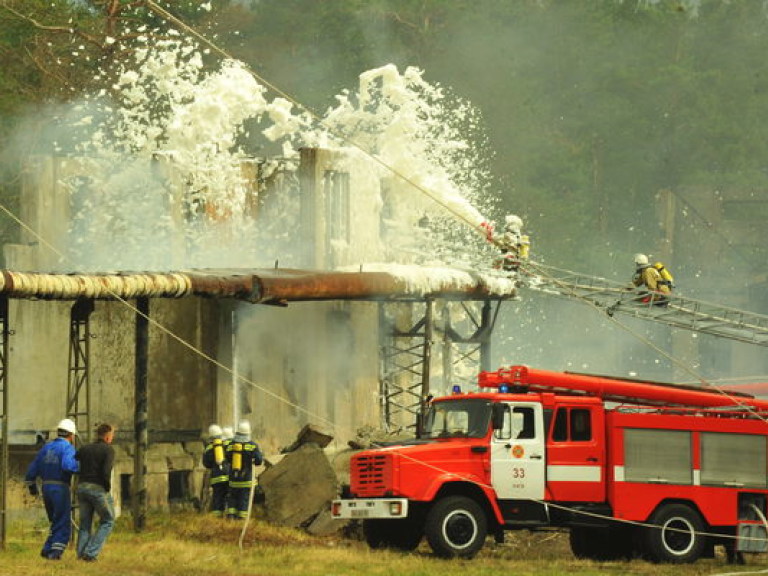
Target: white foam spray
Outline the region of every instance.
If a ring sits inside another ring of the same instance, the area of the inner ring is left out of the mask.
[[[60,182],[71,194],[71,227],[65,268],[81,271],[132,270],[174,270],[209,267],[269,267],[278,259],[283,267],[297,260],[294,234],[300,214],[295,169],[300,146],[336,149],[346,166],[372,194],[373,218],[385,203],[379,195],[382,181],[389,181],[387,227],[383,263],[403,277],[402,264],[429,264],[434,272],[444,265],[488,266],[492,259],[482,253],[489,248],[477,230],[494,207],[480,116],[470,104],[425,81],[421,70],[389,65],[362,73],[359,88],[343,92],[321,118],[313,118],[282,97],[273,98],[241,62],[226,59],[213,68],[204,66],[205,52],[190,39],[171,32],[164,41],[151,40],[146,30],[139,30],[132,60],[103,76],[111,79],[108,86],[79,104],[67,121],[77,136],[73,161],[89,170],[74,170]],[[244,168],[256,162],[261,180],[281,180],[281,194],[260,198]],[[282,159],[253,159],[247,149],[254,144],[281,149]],[[233,422],[241,416],[239,384],[233,385]],[[431,279],[410,271],[404,277],[428,288]],[[238,352],[236,322],[233,316],[233,356]],[[451,280],[466,283],[465,274]],[[250,208],[257,201],[257,216]]]
[[[102,76],[111,79],[109,86],[85,99],[65,121],[78,136],[75,156],[88,158],[87,176],[76,170],[61,182],[72,194],[71,232],[66,267],[81,270],[148,269],[161,270],[216,266],[251,267],[295,260],[290,238],[298,211],[295,195],[289,193],[260,207],[261,221],[248,210],[249,203],[262,201],[242,168],[251,158],[242,142],[281,146],[283,163],[260,161],[261,179],[295,161],[298,147],[313,146],[342,150],[359,175],[396,182],[399,198],[389,198],[389,204],[407,206],[411,214],[423,213],[422,229],[414,234],[412,217],[404,223],[403,213],[391,215],[392,234],[428,263],[451,264],[467,259],[467,246],[481,248],[483,239],[474,231],[486,218],[475,206],[493,207],[494,200],[480,150],[467,139],[481,133],[480,117],[473,107],[425,81],[420,70],[408,67],[402,74],[392,64],[361,74],[359,89],[336,95],[336,104],[320,118],[313,118],[281,97],[270,99],[266,90],[240,61],[224,60],[214,69],[204,67],[204,52],[191,40],[172,32],[164,41],[151,40],[143,28],[138,35],[132,61]],[[402,246],[391,254],[403,254]]]

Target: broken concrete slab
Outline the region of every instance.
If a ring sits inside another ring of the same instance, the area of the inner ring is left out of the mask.
[[[338,492],[338,480],[324,452],[316,443],[305,443],[286,455],[276,464],[266,469],[258,478],[259,485],[264,494],[264,505],[268,522],[276,525],[295,527],[306,527],[324,510],[328,508]]]

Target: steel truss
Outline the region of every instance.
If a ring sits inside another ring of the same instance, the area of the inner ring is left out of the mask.
[[[445,307],[443,313],[444,317],[443,330],[444,337],[443,358],[444,369],[443,373],[445,389],[450,389],[455,383],[454,377],[458,367],[465,367],[469,366],[474,374],[482,370],[491,370],[491,336],[500,308],[501,300],[495,301],[495,310],[491,300],[484,300],[478,312],[478,302],[468,302],[463,300],[458,302],[461,308],[462,318],[458,320],[449,305]],[[460,382],[460,386],[466,386],[466,382]]]
[[[79,299],[72,305],[70,317],[69,346],[69,365],[66,414],[76,422],[82,439],[88,441],[91,436],[91,393],[89,377],[90,345],[90,316],[94,309],[94,301],[90,299]]]
[[[598,277],[593,277],[539,265],[532,265],[528,270],[527,280],[523,285],[529,289],[552,295],[583,300],[603,309],[610,315],[621,314],[662,323],[675,327],[762,346],[768,346],[768,316],[710,303],[675,294],[666,297],[663,302],[656,301],[642,302],[645,295],[642,291],[627,289],[625,285]]]
[[[382,416],[384,428],[390,431],[395,431],[403,428],[414,429],[418,427],[429,385],[431,360],[433,324],[432,320],[434,303],[433,299],[428,299],[421,303],[410,304],[404,309],[400,304],[389,310],[387,304],[379,304],[380,326],[383,331],[382,346],[382,373],[380,379],[380,398],[382,405]],[[388,311],[399,317],[388,318]]]
[[[490,359],[490,339],[501,301],[496,301],[495,312],[490,300],[483,300],[479,310],[477,301],[458,301],[462,313],[460,321],[456,322],[450,307],[458,302],[444,302],[441,318],[435,320],[435,299],[427,299],[422,302],[415,302],[395,308],[383,302],[380,306],[380,324],[382,331],[382,372],[380,380],[380,393],[384,429],[392,431],[403,429],[419,432],[426,401],[430,393],[430,383],[432,375],[432,358],[436,332],[442,331],[443,388],[450,389],[458,365],[465,367],[469,365],[473,372],[488,368]]]

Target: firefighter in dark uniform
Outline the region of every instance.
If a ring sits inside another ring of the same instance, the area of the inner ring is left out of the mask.
[[[238,423],[235,436],[226,448],[227,460],[229,464],[229,488],[227,512],[227,517],[234,519],[245,519],[248,515],[251,486],[254,481],[253,472],[253,467],[262,464],[262,455],[257,445],[251,441],[251,426],[247,420],[243,420]]]
[[[75,457],[74,438],[77,432],[75,423],[68,418],[60,421],[57,427],[57,438],[46,443],[39,451],[27,470],[25,479],[29,492],[34,496],[38,496],[37,478],[42,480],[42,495],[50,527],[49,534],[41,551],[41,557],[52,560],[60,560],[69,543],[71,535],[71,498],[70,485],[72,474],[79,472],[79,464]]]
[[[229,477],[228,470],[228,462],[226,456],[222,427],[212,423],[208,430],[208,440],[205,447],[202,459],[203,466],[210,470],[209,482],[212,494],[210,512],[218,517],[223,517],[226,510]]]

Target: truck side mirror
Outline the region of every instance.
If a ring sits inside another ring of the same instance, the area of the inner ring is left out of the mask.
[[[499,430],[503,429],[504,425],[504,418],[507,407],[505,404],[497,403],[492,405],[492,426],[493,430]]]

